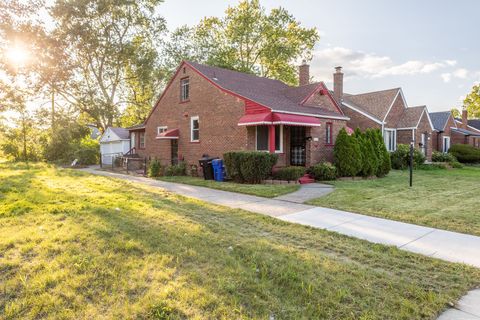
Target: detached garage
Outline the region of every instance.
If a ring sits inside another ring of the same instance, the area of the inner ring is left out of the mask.
[[[130,150],[130,146],[129,131],[123,128],[108,127],[102,136],[100,140],[100,148],[101,158],[102,164],[112,164],[113,159],[118,156],[122,156]]]

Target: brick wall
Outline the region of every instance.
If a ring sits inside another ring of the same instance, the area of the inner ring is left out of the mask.
[[[430,138],[430,139],[426,141],[427,143],[427,152],[426,156],[428,160],[431,160],[432,150],[433,145],[432,144],[432,130],[426,113],[424,113],[417,128],[417,130],[415,130],[415,147],[420,149],[419,144],[422,140],[421,139],[422,133],[427,133]]]
[[[189,67],[185,65],[176,76],[146,123],[146,149],[142,154],[151,158],[158,158],[165,166],[171,163],[171,157],[170,140],[156,140],[158,126],[166,126],[170,129],[178,128],[180,132],[178,143],[178,149],[179,159],[183,158],[188,164],[198,164],[198,160],[204,154],[221,157],[226,151],[235,150],[245,150],[247,146],[247,128],[237,125],[239,119],[244,113],[245,105],[244,101],[222,91],[209,82]],[[199,116],[199,142],[190,142],[190,123],[193,116]],[[190,89],[188,102],[180,102],[180,79],[189,77]]]
[[[398,95],[391,108],[385,120],[385,128],[396,128],[399,121],[406,107],[403,100],[401,95]]]
[[[406,130],[397,130],[397,145],[400,144],[405,144],[409,145],[414,135],[412,132],[412,129],[408,129]]]

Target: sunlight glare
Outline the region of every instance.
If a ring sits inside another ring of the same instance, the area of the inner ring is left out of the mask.
[[[28,51],[23,48],[19,46],[17,46],[10,48],[7,52],[7,57],[10,62],[15,65],[24,65],[27,61],[29,57],[29,55]]]

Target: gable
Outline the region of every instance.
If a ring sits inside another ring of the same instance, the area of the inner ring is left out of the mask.
[[[391,128],[399,128],[410,127],[410,125],[406,126],[403,124],[399,124],[404,116],[404,112],[406,111],[407,107],[402,95],[398,93],[389,108],[383,120],[385,122],[385,126]],[[415,117],[415,124],[418,122],[419,116]]]
[[[125,140],[120,137],[109,127],[108,127],[105,131],[100,139],[100,143],[106,143],[114,141],[118,141]]]

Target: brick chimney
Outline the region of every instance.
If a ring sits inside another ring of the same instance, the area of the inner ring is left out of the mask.
[[[468,121],[468,113],[467,109],[463,108],[462,111],[462,128],[467,129]]]
[[[303,64],[299,66],[299,86],[301,86],[308,85],[310,80],[309,70],[309,66],[306,61],[307,60],[303,60],[302,63]]]
[[[333,84],[334,91],[334,96],[337,101],[340,102],[342,101],[343,93],[343,77],[342,68],[341,66],[337,66],[336,68],[335,66],[334,81],[334,86]]]

